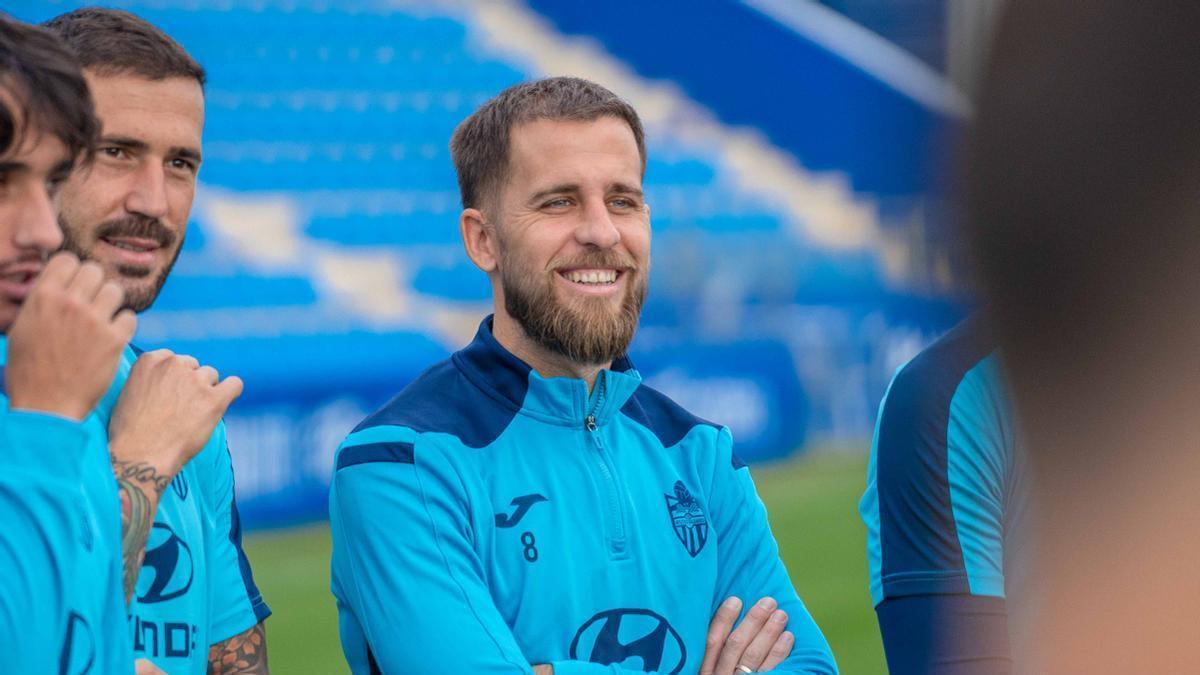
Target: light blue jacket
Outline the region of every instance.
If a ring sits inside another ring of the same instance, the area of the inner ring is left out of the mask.
[[[90,675],[134,672],[134,659],[126,622],[120,551],[120,516],[116,485],[108,457],[104,430],[93,414],[81,423],[53,415],[9,409],[7,396],[0,390],[0,571],[0,650],[5,654],[3,672]],[[3,376],[8,342],[0,335],[0,382]],[[116,398],[115,386],[106,396]]]
[[[160,499],[133,597],[127,607],[124,601],[119,500],[107,445],[107,428],[112,414],[140,349],[126,348],[111,387],[76,433],[69,430],[69,422],[56,418],[48,422],[37,418],[41,429],[53,424],[56,435],[43,440],[29,432],[20,437],[40,447],[72,448],[56,434],[83,433],[88,440],[74,456],[79,464],[67,479],[74,481],[91,524],[90,547],[80,551],[73,547],[76,540],[45,539],[63,556],[72,553],[81,560],[81,570],[70,575],[75,588],[88,599],[76,620],[74,658],[81,665],[68,673],[132,672],[134,659],[146,658],[168,673],[202,675],[208,671],[208,647],[245,631],[271,614],[255,584],[248,561],[241,547],[241,526],[233,491],[233,474],[223,421],[200,452],[182,468]],[[54,581],[62,565],[48,567],[44,577],[47,587],[66,582]],[[95,650],[80,638],[84,624],[95,638]],[[20,519],[0,511],[0,524],[6,527]],[[15,413],[8,415],[29,426],[30,414]],[[0,336],[0,365],[6,356],[6,341]],[[90,659],[95,662],[90,670],[80,669]]]
[[[831,650],[791,585],[746,466],[733,454],[730,431],[696,418],[645,384],[626,359],[600,374],[590,396],[582,379],[543,378],[494,341],[489,317],[470,346],[429,370],[356,428],[339,448],[330,502],[333,543],[332,587],[338,603],[343,648],[353,673],[530,673],[532,663],[552,663],[556,673],[696,672],[703,657],[708,624],[724,597],[739,596],[749,605],[771,595],[789,615],[796,647],[776,672],[836,673]]]

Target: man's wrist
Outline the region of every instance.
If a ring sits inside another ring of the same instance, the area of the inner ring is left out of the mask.
[[[145,451],[143,445],[118,438],[110,439],[109,448],[110,458],[113,469],[118,478],[137,484],[145,488],[152,488],[156,494],[161,494],[181,468],[173,464],[165,465],[152,453]],[[179,456],[178,452],[168,456]]]

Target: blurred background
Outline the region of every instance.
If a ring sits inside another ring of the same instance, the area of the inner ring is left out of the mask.
[[[132,10],[174,36],[208,71],[204,164],[183,254],[156,305],[139,319],[138,345],[187,352],[247,382],[227,419],[248,553],[273,615],[268,624],[271,663],[278,673],[344,673],[329,585],[326,495],[335,447],[357,422],[429,366],[468,342],[491,304],[487,280],[464,256],[456,226],[460,205],[447,142],[456,124],[507,85],[547,75],[571,74],[601,82],[629,100],[645,119],[650,154],[645,186],[652,209],[654,263],[650,294],[631,356],[647,380],[694,412],[732,427],[739,454],[750,461],[792,577],[847,673],[884,673],[881,647],[867,589],[865,534],[856,512],[877,405],[894,370],[966,314],[971,305],[964,261],[952,242],[948,158],[971,109],[970,98],[998,0],[610,0],[444,1],[358,0],[140,0],[99,3]],[[18,18],[36,22],[88,3],[18,0],[4,4]]]

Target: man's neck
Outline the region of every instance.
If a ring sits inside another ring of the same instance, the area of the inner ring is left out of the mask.
[[[497,342],[511,353],[534,369],[542,378],[565,377],[585,380],[590,394],[600,371],[611,367],[611,362],[597,365],[576,363],[561,355],[546,349],[528,337],[520,325],[507,314],[498,311],[494,315],[492,333]]]

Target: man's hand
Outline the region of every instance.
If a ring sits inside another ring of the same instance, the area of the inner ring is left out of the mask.
[[[166,675],[166,673],[160,669],[147,659],[137,659],[135,662],[135,675]]]
[[[534,675],[553,675],[554,671],[553,666],[548,664],[541,664],[537,665],[534,665],[533,668]]]
[[[109,423],[109,450],[121,502],[122,534],[126,599],[131,598],[144,555],[144,549],[161,494],[181,468],[202,449],[229,405],[242,391],[242,381],[235,376],[220,381],[216,370],[207,366],[201,367],[194,357],[176,355],[166,349],[143,354],[134,364]]]
[[[143,463],[154,467],[160,477],[171,477],[202,449],[229,405],[242,391],[242,381],[235,376],[220,381],[216,370],[208,366],[200,366],[195,358],[162,350],[144,353],[133,365],[109,424],[110,449],[115,459],[130,463]]]
[[[50,260],[34,285],[9,331],[8,363],[5,376],[11,408],[51,413],[81,421],[88,415],[111,384],[123,349],[133,335],[137,320],[132,312],[120,309],[125,294],[117,284],[104,281],[103,270],[93,262],[82,263],[71,253],[59,253]]]
[[[742,605],[741,599],[730,597],[718,609],[710,625],[704,657],[699,671],[701,675],[739,675],[744,672],[769,671],[779,665],[790,653],[794,644],[794,634],[785,630],[788,620],[786,612],[778,609],[774,598],[763,598],[749,610],[738,628],[730,632],[740,613]]]

